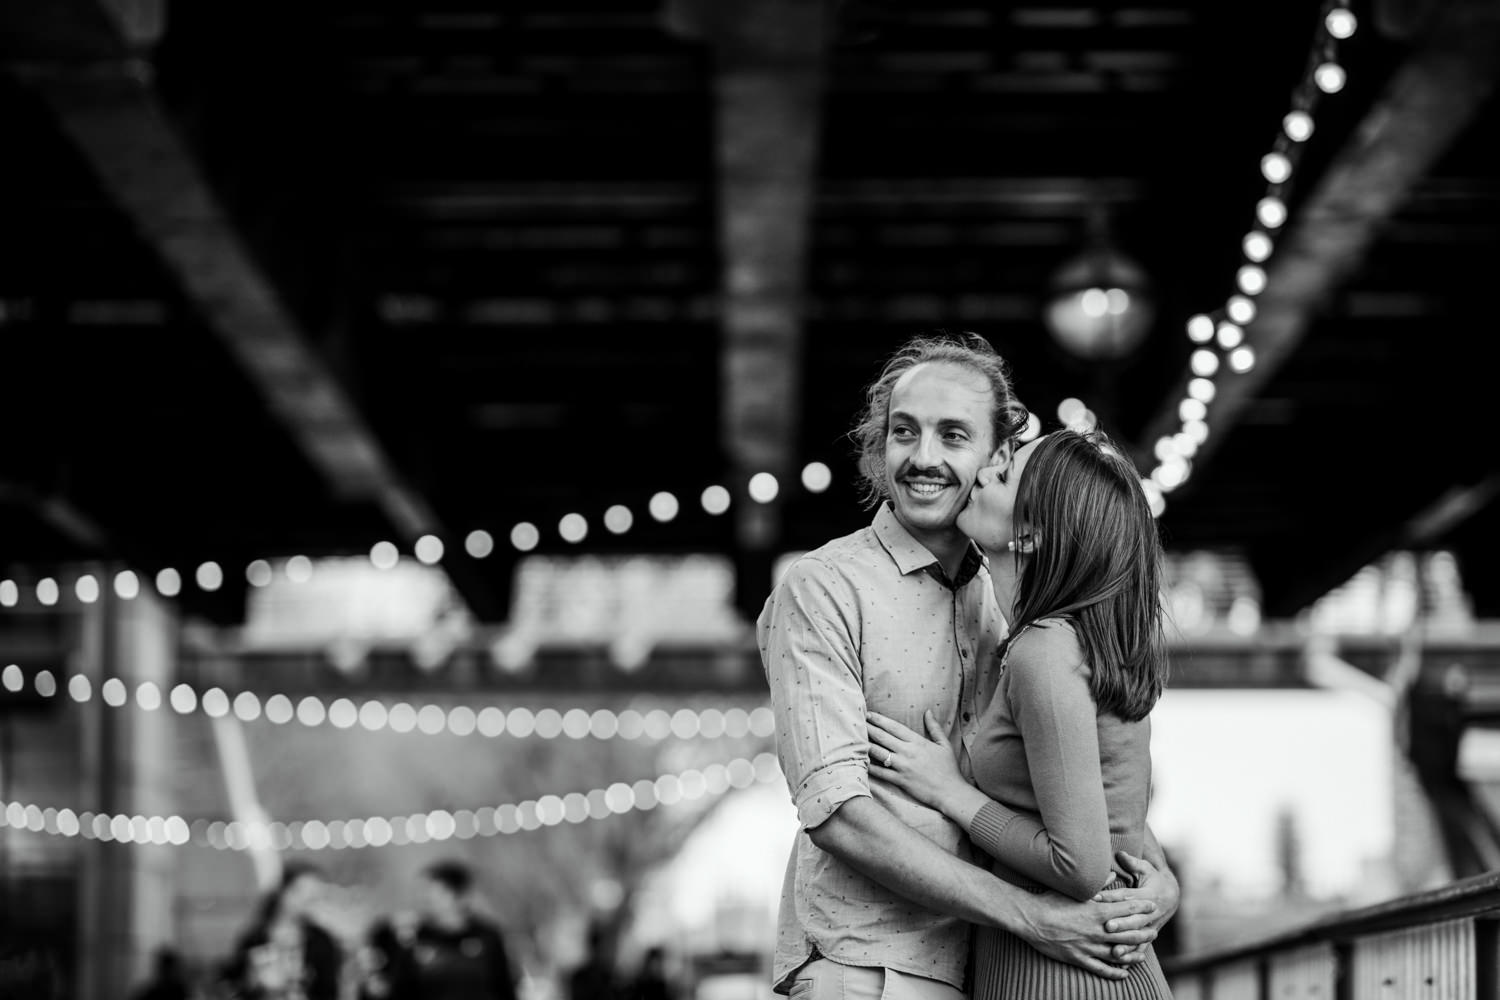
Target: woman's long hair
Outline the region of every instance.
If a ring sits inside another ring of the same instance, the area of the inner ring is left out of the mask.
[[[1099,709],[1133,722],[1145,717],[1163,692],[1168,674],[1161,591],[1163,553],[1156,524],[1135,468],[1118,453],[1103,433],[1062,430],[1043,437],[1023,468],[1013,515],[1017,548],[1029,550],[1017,580],[1017,605],[1010,635],[1017,637],[1026,626],[1051,616],[1071,619],[1091,670],[1091,690]]]

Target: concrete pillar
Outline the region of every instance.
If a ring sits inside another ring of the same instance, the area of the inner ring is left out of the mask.
[[[174,608],[145,591],[131,600],[118,600],[109,584],[113,574],[104,573],[101,600],[81,607],[73,672],[87,675],[97,692],[108,677],[124,680],[132,702],[143,682],[156,685],[163,705],[152,712],[135,705],[111,709],[98,696],[81,706],[79,799],[99,812],[149,817],[170,815],[177,811],[174,791],[173,726],[181,718],[167,704],[177,673],[179,625]],[[175,943],[174,846],[85,840],[79,858],[79,996],[88,1000],[123,998],[149,973],[152,954],[161,945]]]

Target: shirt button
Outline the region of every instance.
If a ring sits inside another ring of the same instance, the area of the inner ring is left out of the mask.
[[[962,718],[965,723],[969,722],[971,718],[971,713],[965,710],[962,714]]]
[[[960,655],[962,659],[967,659],[968,651],[965,649],[960,649]]]

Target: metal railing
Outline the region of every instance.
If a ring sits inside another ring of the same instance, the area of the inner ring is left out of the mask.
[[[1490,872],[1427,892],[1327,917],[1299,928],[1256,941],[1170,959],[1164,966],[1176,1000],[1402,1000],[1413,997],[1446,1000],[1493,1000],[1500,997],[1500,872]]]

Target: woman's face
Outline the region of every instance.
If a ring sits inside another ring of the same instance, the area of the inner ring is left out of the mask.
[[[957,527],[987,553],[1002,552],[1014,537],[1013,517],[1020,479],[1026,464],[1040,442],[1039,438],[1015,450],[1009,460],[980,470],[971,493],[969,502],[957,516]]]

